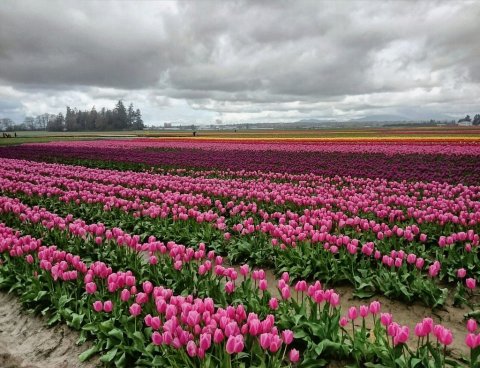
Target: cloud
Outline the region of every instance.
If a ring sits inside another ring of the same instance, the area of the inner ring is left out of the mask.
[[[82,108],[111,106],[120,98],[144,110],[147,123],[175,120],[210,122],[292,120],[305,117],[352,118],[370,114],[403,113],[411,117],[458,115],[477,112],[480,105],[480,49],[478,45],[480,3],[476,1],[449,2],[445,1],[404,2],[358,1],[282,1],[114,2],[26,1],[4,2],[0,10],[0,115],[14,114],[18,119],[22,115],[62,111],[66,105]]]

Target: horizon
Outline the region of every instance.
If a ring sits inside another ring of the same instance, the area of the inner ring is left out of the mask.
[[[473,47],[479,34],[480,2],[425,1],[421,2],[339,1],[261,2],[174,2],[99,2],[24,1],[4,2],[0,8],[0,118],[10,118],[18,124],[27,116],[64,112],[67,105],[81,110],[104,107],[112,108],[119,99],[140,108],[146,125],[177,121],[187,124],[286,123],[309,119],[353,121],[379,115],[398,116],[404,121],[453,120],[480,113],[480,49]]]

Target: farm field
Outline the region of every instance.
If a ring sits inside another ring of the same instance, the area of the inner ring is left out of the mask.
[[[412,367],[480,366],[479,297],[477,283],[480,279],[480,130],[444,128],[404,129],[231,132],[200,132],[198,137],[187,137],[189,131],[159,138],[158,132],[141,132],[134,138],[114,133],[97,136],[30,136],[37,143],[0,145],[0,288],[17,295],[24,308],[42,317],[45,326],[68,326],[85,346],[76,363],[123,367],[315,367],[327,366]]]

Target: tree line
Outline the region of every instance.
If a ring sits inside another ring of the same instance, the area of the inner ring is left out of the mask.
[[[19,124],[15,124],[11,119],[1,119],[0,124],[0,130],[10,131],[19,130],[36,130],[59,131],[94,131],[117,130],[141,130],[145,128],[140,109],[135,109],[132,103],[126,108],[122,100],[119,100],[113,109],[109,109],[103,108],[98,112],[94,106],[91,110],[83,110],[73,109],[67,106],[65,115],[62,113],[56,114],[44,114],[34,117],[26,117],[23,123]]]
[[[459,123],[464,122],[471,122],[473,126],[474,125],[480,125],[480,114],[476,114],[473,119],[473,122],[472,120],[470,116],[471,115],[466,115],[466,117],[458,120]]]

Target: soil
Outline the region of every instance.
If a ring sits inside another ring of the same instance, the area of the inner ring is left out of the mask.
[[[78,356],[90,347],[88,342],[79,347],[75,344],[80,335],[63,324],[50,328],[46,326],[46,322],[43,318],[34,316],[23,311],[21,305],[16,296],[0,292],[0,367],[5,368],[90,368],[98,366],[98,358],[93,358],[85,363],[79,362]]]

